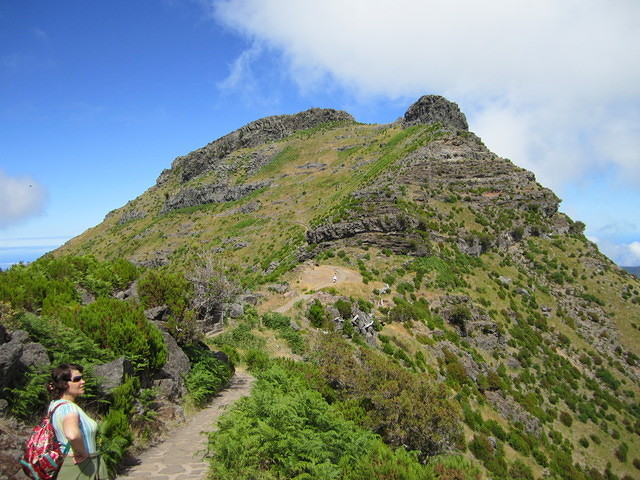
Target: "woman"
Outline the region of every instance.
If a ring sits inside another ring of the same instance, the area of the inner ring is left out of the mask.
[[[52,400],[49,406],[49,412],[55,410],[52,416],[52,422],[59,442],[64,449],[65,445],[70,444],[70,452],[64,461],[57,480],[104,480],[108,478],[104,464],[100,460],[96,446],[97,423],[86,414],[75,402],[77,397],[84,393],[85,382],[82,374],[83,370],[82,366],[75,364],[61,364],[52,371],[52,379],[49,383],[48,387]]]

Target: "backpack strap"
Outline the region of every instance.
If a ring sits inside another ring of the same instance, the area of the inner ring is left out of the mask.
[[[57,405],[48,413],[48,417],[51,419],[56,410],[62,405],[70,403],[71,402],[66,401],[64,402],[62,402]]]
[[[61,406],[69,403],[71,402],[66,401],[60,403],[53,408],[48,414],[48,415],[50,422],[53,422],[52,418],[55,411]],[[69,442],[67,442],[64,447],[62,454],[67,455],[69,451],[71,446]]]

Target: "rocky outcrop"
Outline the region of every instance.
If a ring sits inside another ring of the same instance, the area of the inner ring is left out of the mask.
[[[123,213],[117,222],[118,225],[122,225],[134,220],[137,220],[146,217],[146,211],[142,210],[137,210],[133,209],[135,210],[130,210]]]
[[[471,256],[479,256],[495,246],[503,251],[526,237],[568,233],[572,222],[558,211],[559,199],[552,191],[537,184],[534,174],[490,152],[478,137],[469,132],[462,131],[466,121],[455,105],[439,97],[424,97],[408,110],[405,120],[406,125],[447,120],[457,131],[443,131],[422,141],[423,145],[407,155],[396,160],[393,166],[380,172],[375,180],[364,189],[355,191],[345,202],[345,206],[339,222],[332,218],[308,231],[306,237],[308,243],[316,245],[339,241],[377,246],[399,253],[418,255],[430,254],[432,249],[429,245],[445,241],[454,241],[461,252]],[[464,202],[471,212],[477,212],[477,222],[483,225],[498,224],[505,213],[511,224],[508,230],[501,226],[499,230],[471,231],[463,227],[443,228],[442,222],[431,220],[424,212],[441,202],[449,203]]]
[[[230,153],[243,148],[254,148],[262,144],[283,139],[298,131],[315,127],[328,122],[353,122],[354,118],[346,112],[332,109],[323,109],[313,108],[306,111],[291,115],[285,115],[271,116],[254,121],[198,150],[174,160],[170,171],[164,171],[159,178],[157,184],[161,184],[167,181],[173,171],[178,173],[181,182],[186,182],[211,169],[223,158]]]
[[[486,391],[485,396],[489,402],[500,414],[504,418],[513,423],[517,422],[523,425],[525,431],[532,434],[539,434],[541,428],[541,424],[540,420],[529,413],[511,397],[504,396],[501,392]]]
[[[364,233],[376,232],[380,233],[403,232],[416,227],[418,223],[417,219],[404,215],[398,214],[396,215],[387,215],[379,217],[364,217],[353,220],[324,225],[308,231],[306,235],[308,243],[312,244],[316,244],[344,238],[350,237]]]
[[[468,124],[465,115],[460,110],[458,105],[441,96],[433,95],[426,95],[421,97],[418,101],[411,105],[405,114],[402,123],[403,127],[407,127],[419,124],[441,123],[444,127],[456,130],[468,131]]]
[[[254,191],[268,186],[271,182],[257,182],[257,183],[234,186],[223,184],[206,185],[201,187],[188,188],[180,191],[173,197],[166,201],[161,210],[162,214],[175,210],[183,208],[214,203],[221,203],[235,201],[247,196]]]
[[[158,388],[163,397],[171,401],[175,401],[180,399],[186,394],[186,390],[184,378],[190,371],[190,363],[188,357],[178,345],[174,338],[169,334],[160,322],[154,322],[158,327],[162,333],[167,350],[167,360],[164,366],[155,375],[153,379],[153,386]]]
[[[4,343],[0,344],[0,390],[12,385],[16,378],[24,374],[30,367],[42,364],[46,365],[50,365],[50,361],[47,355],[46,350],[41,344],[30,341],[28,335],[25,331],[19,330],[11,332],[7,332],[4,326],[0,325],[0,339],[4,340]]]

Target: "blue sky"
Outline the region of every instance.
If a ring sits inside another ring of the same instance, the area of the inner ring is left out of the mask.
[[[173,160],[257,118],[321,107],[344,109],[367,124],[395,121],[422,94],[441,94],[461,105],[473,130],[492,151],[529,170],[563,200],[560,210],[587,225],[586,234],[619,265],[640,265],[640,3],[635,0],[451,0],[444,2],[429,0],[148,0],[103,2],[31,0],[0,0],[0,268],[19,260],[30,261],[102,221],[107,213],[143,193]]]

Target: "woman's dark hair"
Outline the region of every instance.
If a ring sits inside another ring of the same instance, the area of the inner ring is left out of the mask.
[[[67,382],[71,380],[72,376],[71,371],[76,370],[82,373],[84,368],[78,364],[68,363],[63,363],[54,368],[51,375],[51,380],[48,382],[47,387],[50,397],[54,400],[60,399],[66,390],[68,386]]]

